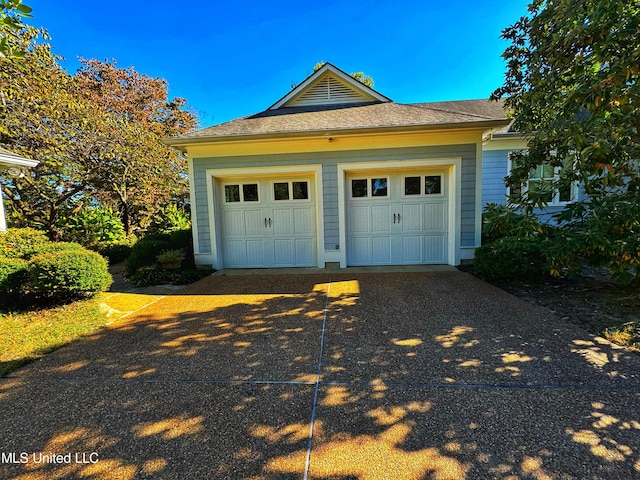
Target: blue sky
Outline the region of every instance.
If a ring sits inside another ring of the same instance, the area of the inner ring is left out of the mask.
[[[389,0],[328,0],[307,4],[286,0],[252,1],[247,0],[171,2],[165,0],[117,2],[82,2],[75,0],[24,0],[34,11],[30,24],[46,28],[51,35],[55,53],[65,57],[64,67],[72,74],[78,67],[78,58],[116,59],[120,67],[133,66],[138,72],[168,80],[171,96],[185,97],[204,127],[265,110],[289,91],[292,83],[301,83],[319,61],[329,61],[346,72],[363,71],[375,80],[374,89],[399,103],[485,98],[503,82],[505,65],[501,55],[508,43],[499,38],[501,31],[526,13],[527,0],[449,0],[444,2]]]

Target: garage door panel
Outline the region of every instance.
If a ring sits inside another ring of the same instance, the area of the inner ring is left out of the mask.
[[[427,231],[444,231],[445,229],[446,220],[445,203],[426,203],[424,206],[424,229]]]
[[[422,263],[423,257],[422,236],[418,235],[405,235],[402,239],[402,245],[403,263],[414,264],[418,263]]]
[[[247,266],[257,266],[262,264],[262,260],[265,255],[265,246],[262,240],[254,239],[256,240],[246,240],[246,262]]]
[[[365,233],[369,233],[369,206],[354,206],[349,209],[349,231],[354,234]]]
[[[402,216],[400,219],[400,223],[402,227],[403,232],[418,232],[422,230],[422,205],[418,204],[406,204],[402,206]]]
[[[236,210],[237,211],[228,211],[224,212],[222,221],[224,230],[225,230],[227,236],[245,236],[245,219],[244,212]]]
[[[272,226],[274,235],[293,235],[292,215],[293,217],[291,209],[287,209],[279,208],[272,211],[273,219]]]
[[[371,238],[367,236],[358,236],[349,238],[350,248],[350,263],[356,265],[364,265],[371,264],[372,260],[371,255]]]
[[[446,246],[446,235],[443,234],[439,235],[428,235],[424,237],[424,263],[444,263],[446,260],[445,256]]]
[[[293,211],[293,215],[294,221],[293,226],[295,235],[310,235],[314,232],[313,215],[313,211],[309,208],[295,208]]]
[[[296,264],[301,265],[314,265],[314,240],[311,238],[304,239],[298,238],[294,240],[295,258]]]
[[[391,261],[391,236],[376,236],[372,238],[371,246],[372,244],[372,262],[375,264],[389,264]]]
[[[273,243],[274,247],[274,252],[273,256],[276,266],[288,266],[294,264],[293,247],[293,240],[289,238],[290,239],[275,239]]]
[[[245,210],[244,213],[244,235],[249,236],[262,236],[263,231],[264,227],[264,217],[261,210]]]
[[[371,206],[371,233],[386,233],[391,231],[391,220],[392,214],[390,205],[380,205],[376,206]]]
[[[223,247],[225,252],[225,261],[231,266],[237,267],[244,266],[247,258],[245,244],[245,240],[230,240],[223,243]]]

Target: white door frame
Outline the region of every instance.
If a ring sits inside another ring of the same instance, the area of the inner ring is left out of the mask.
[[[265,167],[207,169],[205,175],[207,187],[207,199],[211,248],[211,262],[215,270],[222,270],[224,266],[222,247],[222,235],[220,223],[220,213],[221,208],[216,199],[219,198],[216,185],[216,180],[222,180],[228,177],[246,177],[250,178],[261,177],[265,178],[280,175],[292,175],[301,174],[310,175],[315,185],[316,245],[318,268],[324,268],[324,221],[322,195],[322,164],[311,164],[307,165],[273,166]]]
[[[379,161],[375,162],[341,163],[337,164],[338,180],[338,215],[340,238],[340,268],[347,268],[347,244],[346,203],[347,199],[346,190],[346,174],[366,170],[383,172],[387,170],[392,170],[396,172],[402,172],[407,169],[430,168],[438,167],[447,171],[449,197],[448,202],[448,247],[447,252],[448,264],[457,266],[460,262],[461,201],[462,174],[461,176],[462,161],[461,157],[427,159]]]

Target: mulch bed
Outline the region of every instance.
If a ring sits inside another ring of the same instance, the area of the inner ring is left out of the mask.
[[[640,290],[636,287],[621,286],[614,284],[606,270],[598,270],[583,266],[581,275],[568,279],[549,279],[536,284],[516,283],[496,285],[517,297],[546,309],[562,320],[582,325],[592,333],[607,337],[612,341],[640,353]],[[632,339],[624,340],[607,332],[617,332],[625,330],[631,333]],[[465,265],[461,269],[473,274],[473,266]]]

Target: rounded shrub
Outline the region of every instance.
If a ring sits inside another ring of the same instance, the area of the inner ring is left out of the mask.
[[[19,294],[23,279],[26,273],[28,262],[25,260],[18,258],[14,258],[0,257],[0,295],[3,300],[9,300],[9,298]]]
[[[33,246],[33,247],[30,251],[26,252],[23,258],[27,259],[27,260],[35,256],[48,253],[71,250],[84,250],[83,246],[77,243],[69,242],[48,242],[43,244]]]
[[[112,278],[108,271],[108,266],[106,260],[95,252],[83,249],[71,249],[45,253],[32,257],[27,266],[27,276],[24,288],[28,291],[40,296],[63,298],[92,294],[106,290],[112,282]]]
[[[489,281],[501,283],[515,280],[532,282],[541,280],[547,276],[547,271],[544,258],[541,252],[541,240],[537,237],[505,237],[494,242],[484,245],[476,249],[474,259],[474,270],[477,275]]]
[[[4,257],[11,258],[25,258],[32,252],[43,245],[51,243],[43,232],[30,228],[10,228],[4,233],[0,233],[0,251]]]

